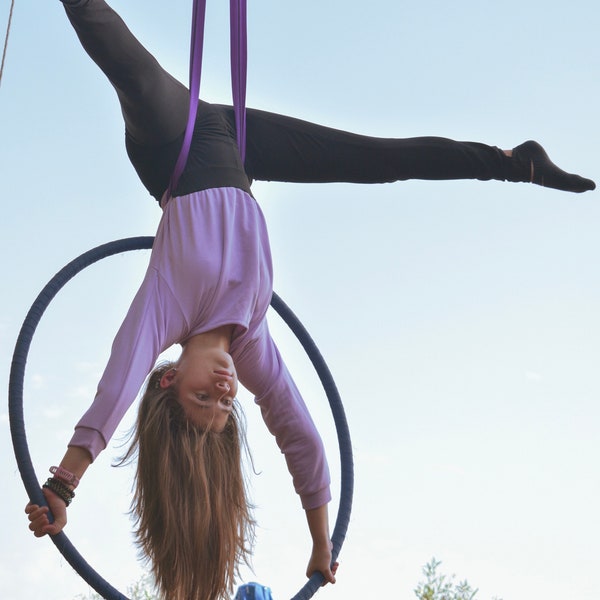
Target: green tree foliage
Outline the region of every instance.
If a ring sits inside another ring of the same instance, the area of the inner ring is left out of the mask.
[[[478,592],[478,589],[473,589],[466,580],[455,584],[455,575],[449,576],[437,572],[441,562],[433,558],[423,567],[422,572],[425,577],[425,581],[421,581],[414,590],[415,594],[419,600],[473,600]],[[498,597],[491,600],[501,600]]]

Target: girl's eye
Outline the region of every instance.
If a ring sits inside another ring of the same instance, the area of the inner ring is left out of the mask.
[[[206,401],[209,400],[209,396],[205,394],[197,394],[196,396],[198,400],[202,401]]]

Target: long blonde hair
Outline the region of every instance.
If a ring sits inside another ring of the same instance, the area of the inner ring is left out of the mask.
[[[247,450],[243,416],[235,406],[223,432],[202,431],[187,419],[177,399],[177,390],[172,386],[162,389],[159,384],[162,377],[175,364],[165,362],[151,373],[139,407],[137,423],[131,445],[122,461],[127,461],[137,454],[137,464],[132,512],[135,519],[137,544],[149,561],[160,592],[168,600],[219,600],[231,594],[240,563],[249,564],[254,538],[254,524],[242,467],[243,451]]]

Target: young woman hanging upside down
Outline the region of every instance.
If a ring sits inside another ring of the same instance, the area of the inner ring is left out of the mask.
[[[162,215],[145,278],[116,337],[93,403],[77,424],[65,455],[43,490],[56,521],[48,523],[47,508],[28,504],[29,527],[37,537],[60,532],[67,522],[66,508],[87,468],[105,447],[149,374],[140,407],[130,456],[138,454],[134,507],[139,545],[149,559],[161,592],[170,600],[217,600],[231,593],[238,565],[250,558],[254,526],[241,467],[244,436],[236,400],[239,380],[254,395],[266,424],[283,453],[306,515],[313,546],[306,575],[320,570],[327,582],[334,582],[337,564],[332,565],[327,510],[330,480],[322,442],[300,394],[270,336],[265,316],[272,294],[272,265],[265,220],[249,188],[252,180],[377,183],[411,179],[471,179],[528,182],[575,193],[595,189],[593,181],[559,170],[537,142],[528,141],[508,151],[477,143],[436,138],[386,139],[361,136],[262,111],[248,109],[246,161],[240,162],[232,107],[200,102],[189,158],[172,198],[165,194],[182,142],[188,115],[189,93],[186,87],[170,76],[140,44],[104,0],[63,0],[68,16],[85,50],[104,72],[116,90],[124,117],[127,152],[142,182],[160,204]],[[173,344],[181,344],[181,354],[176,362],[154,366],[159,355]]]

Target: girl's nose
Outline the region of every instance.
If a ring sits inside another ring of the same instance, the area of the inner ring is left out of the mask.
[[[219,400],[229,392],[231,388],[229,384],[225,382],[217,382],[215,385],[217,392],[219,396],[218,398]]]

